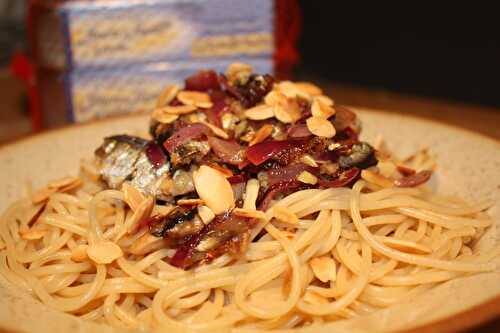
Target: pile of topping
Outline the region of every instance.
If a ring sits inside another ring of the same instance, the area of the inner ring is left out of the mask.
[[[96,152],[102,180],[111,188],[134,187],[147,197],[155,197],[156,205],[151,214],[140,222],[139,230],[148,230],[147,238],[161,238],[163,245],[177,250],[170,261],[175,266],[186,268],[209,261],[225,253],[237,254],[244,251],[249,241],[250,230],[256,225],[273,202],[293,192],[304,189],[349,186],[361,176],[361,170],[377,165],[375,150],[368,144],[358,140],[360,127],[355,114],[347,108],[335,105],[332,99],[324,95],[321,89],[311,83],[286,81],[276,82],[272,76],[254,74],[251,67],[243,64],[232,64],[224,75],[210,70],[200,72],[186,79],[184,88],[174,85],[167,87],[160,96],[151,117],[150,130],[152,140],[123,135],[106,138],[104,143]],[[409,175],[422,180],[427,175]],[[409,183],[402,180],[402,186]]]

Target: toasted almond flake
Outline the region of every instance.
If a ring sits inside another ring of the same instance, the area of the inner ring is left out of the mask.
[[[112,262],[118,258],[123,256],[123,253],[120,247],[116,244],[110,241],[102,241],[95,244],[88,246],[87,250],[87,254],[90,259],[99,264],[108,264]]]
[[[430,247],[410,241],[398,239],[393,237],[376,236],[377,239],[389,247],[404,252],[415,254],[428,254],[432,253],[432,249]]]
[[[227,78],[232,82],[247,78],[250,76],[253,71],[253,68],[249,65],[241,63],[233,63],[228,66],[226,73]]]
[[[177,204],[181,206],[185,205],[192,206],[199,206],[204,204],[204,201],[201,199],[181,199],[177,201]]]
[[[175,207],[176,206],[168,205],[170,206],[160,205],[155,205],[151,214],[152,215],[159,215],[164,216],[169,214]]]
[[[264,100],[265,104],[269,106],[273,106],[277,104],[281,104],[286,103],[287,97],[282,93],[276,90],[272,90],[265,96]]]
[[[48,183],[48,187],[54,189],[64,188],[65,187],[79,181],[79,178],[70,176],[69,176],[54,180]]]
[[[202,164],[197,171],[193,172],[193,180],[195,188],[200,198],[204,200],[205,204],[217,215],[222,213],[234,207],[235,201],[233,191],[231,185],[224,175],[220,171]]]
[[[71,258],[72,260],[77,262],[81,262],[87,259],[88,257],[87,253],[88,245],[86,244],[78,244],[73,250],[72,248]]]
[[[294,83],[290,81],[282,81],[276,85],[277,90],[279,91],[287,97],[290,98],[296,98],[297,96],[305,99],[310,100],[312,96],[305,91],[298,88],[295,83]]]
[[[333,258],[326,256],[316,257],[309,261],[310,266],[316,278],[322,282],[335,281],[336,277],[336,264]]]
[[[317,117],[321,117],[326,119],[331,117],[332,116],[336,113],[335,109],[325,104],[319,100],[314,100],[311,107],[311,111],[313,116]]]
[[[43,238],[46,233],[46,231],[45,230],[33,229],[34,228],[24,231],[20,232],[21,238],[25,240],[35,240]]]
[[[137,208],[134,212],[131,218],[127,229],[127,233],[129,234],[133,233],[137,230],[139,226],[141,221],[149,217],[150,217],[152,211],[154,206],[154,201],[153,197],[147,197],[139,204]]]
[[[162,108],[154,110],[159,110],[164,113],[166,114],[175,115],[182,115],[189,114],[197,110],[197,107],[193,105],[178,105],[174,106],[166,106]]]
[[[201,108],[210,108],[214,105],[211,101],[210,97],[207,93],[195,91],[180,91],[177,96],[177,99],[184,104]]]
[[[267,124],[258,129],[253,138],[249,143],[249,146],[251,146],[264,141],[266,139],[272,134],[273,130],[273,126],[271,124]]]
[[[209,123],[205,121],[200,121],[200,123],[202,123],[208,127],[209,127],[212,132],[217,136],[224,139],[229,139],[229,135],[222,129]]]
[[[252,108],[248,109],[244,111],[244,115],[249,119],[254,120],[263,120],[271,118],[274,116],[274,112],[272,107],[268,106],[269,105],[261,104],[263,105],[258,105]]]
[[[299,221],[299,220],[295,213],[293,212],[289,209],[285,207],[281,206],[274,206],[273,209],[273,215],[278,221],[289,224],[293,225],[297,225]]]
[[[302,300],[308,303],[316,305],[328,304],[329,302],[327,299],[322,296],[317,294],[314,292],[307,290],[302,297]]]
[[[336,132],[334,127],[332,123],[326,119],[322,117],[318,117],[312,116],[314,117],[311,117],[306,120],[306,124],[310,132],[317,136],[322,137],[331,138],[335,136]]]
[[[394,186],[393,181],[385,177],[370,170],[362,170],[361,174],[361,178],[367,181],[367,182],[375,184],[384,188],[389,188]]]
[[[335,103],[334,100],[327,96],[323,95],[319,96],[316,96],[312,99],[315,101],[319,101],[326,105],[330,107],[334,106]]]
[[[168,85],[162,92],[158,98],[156,105],[157,109],[158,108],[168,105],[176,96],[180,90],[179,86],[177,85]]]
[[[200,217],[200,218],[204,224],[208,224],[215,218],[215,214],[213,212],[209,207],[205,206],[198,206],[198,214]]]
[[[79,178],[77,178],[77,180],[63,187],[58,188],[57,191],[61,193],[68,192],[73,190],[79,187],[83,184],[83,181]]]
[[[317,183],[318,180],[316,176],[307,171],[302,171],[297,178],[300,182],[313,185]]]
[[[314,167],[318,167],[318,165],[314,158],[310,155],[308,154],[304,154],[300,159],[301,162],[309,166]]]
[[[49,198],[50,196],[56,192],[56,189],[52,188],[44,188],[37,190],[31,197],[31,199],[32,203],[36,204],[46,202]]]
[[[277,104],[273,106],[273,109],[274,115],[280,122],[285,123],[292,123],[300,119],[300,114],[297,114],[294,109],[288,108],[288,104]]]
[[[137,239],[130,247],[128,250],[128,252],[134,255],[141,255],[152,252],[157,249],[165,247],[164,239],[153,236],[149,232],[145,232],[142,236]]]
[[[253,209],[237,208],[236,207],[233,211],[234,214],[241,217],[253,218],[260,219],[264,220],[266,217],[265,218],[265,213],[262,211],[257,210]]]
[[[256,202],[259,192],[260,185],[258,180],[256,179],[251,179],[247,181],[245,190],[243,208],[247,209],[251,209],[255,210],[256,208]]]
[[[136,188],[125,182],[126,183],[123,183],[121,191],[124,193],[124,197],[125,201],[130,207],[133,211],[136,211],[141,203],[146,199],[144,195]]]
[[[312,96],[315,96],[322,95],[322,89],[312,83],[308,82],[295,82],[295,86],[299,89],[303,91]]]
[[[233,129],[235,125],[239,119],[234,114],[226,112],[221,117],[222,128],[225,130],[232,129]]]
[[[231,177],[234,175],[232,171],[229,169],[219,165],[215,163],[208,162],[207,165],[212,168],[217,170],[226,176],[226,178]]]
[[[171,114],[166,112],[162,109],[161,108],[153,111],[151,115],[152,118],[160,123],[165,124],[169,124],[173,122],[179,118],[179,115],[175,114]]]

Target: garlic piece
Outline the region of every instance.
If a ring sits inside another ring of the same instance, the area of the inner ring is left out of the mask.
[[[303,183],[309,184],[313,185],[317,183],[318,180],[316,176],[307,171],[302,171],[297,178],[297,180]]]
[[[91,245],[87,248],[87,254],[90,259],[99,264],[108,264],[112,262],[118,258],[123,256],[123,253],[120,247],[116,244],[110,241],[102,241],[95,244]]]
[[[231,185],[224,175],[219,171],[208,166],[202,165],[197,171],[193,172],[193,180],[195,188],[199,196],[205,203],[216,215],[220,214],[234,207],[235,201],[233,191]]]

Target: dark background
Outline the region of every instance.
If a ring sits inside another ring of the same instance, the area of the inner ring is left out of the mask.
[[[456,5],[440,8],[435,6],[423,7],[420,2],[409,2],[403,7],[369,7],[359,2],[350,7],[341,6],[339,1],[321,1],[299,0],[303,15],[302,34],[298,45],[301,56],[301,63],[297,70],[301,73],[307,73],[336,82],[389,90],[411,94],[500,107],[499,79],[500,75],[500,24],[497,16],[498,10],[483,7],[468,1],[466,7],[460,8]]]

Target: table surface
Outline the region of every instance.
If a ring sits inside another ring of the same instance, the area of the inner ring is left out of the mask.
[[[496,139],[500,141],[500,108],[494,108],[477,105],[471,105],[441,100],[411,96],[382,90],[363,88],[315,80],[323,89],[325,94],[332,96],[337,104],[341,104],[383,110],[389,112],[400,113],[435,120],[481,133]],[[0,70],[0,95],[2,102],[0,109],[0,142],[11,141],[30,132],[30,121],[29,116],[23,108],[25,104],[23,86],[17,82],[4,70]],[[470,332],[481,333],[500,331],[500,318]]]

